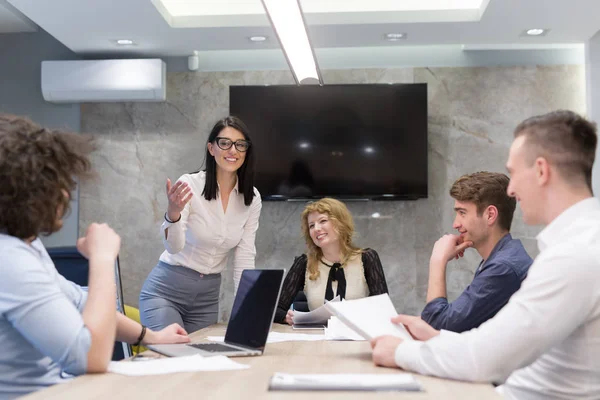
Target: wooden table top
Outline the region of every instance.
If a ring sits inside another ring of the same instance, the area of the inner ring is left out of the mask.
[[[268,391],[269,380],[275,372],[296,373],[369,373],[392,374],[401,370],[377,367],[372,363],[370,345],[365,341],[300,341],[267,344],[264,355],[256,357],[240,357],[232,358],[237,362],[250,365],[250,369],[229,371],[191,372],[139,377],[133,377],[109,373],[84,375],[64,384],[59,384],[22,398],[30,400],[41,399],[49,400],[117,399],[211,399],[303,399],[310,395],[311,400],[325,399],[332,400],[345,400],[362,399],[366,396],[384,399],[421,400],[432,399],[481,400],[502,398],[490,384],[477,384],[440,379],[414,374],[425,390],[421,392],[362,392],[338,391],[334,392]],[[196,332],[190,335],[195,342],[202,341],[208,336],[224,336],[225,325],[215,325]],[[288,326],[273,324],[273,330],[278,332],[299,333]],[[299,331],[305,333],[318,331]]]

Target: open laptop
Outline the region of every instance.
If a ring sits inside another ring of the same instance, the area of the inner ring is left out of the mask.
[[[271,269],[267,270],[253,269],[245,269],[242,274],[227,328],[224,343],[210,342],[183,344],[169,344],[147,345],[148,348],[161,354],[169,356],[186,356],[198,354],[206,356],[213,355],[238,356],[257,356],[263,353],[267,340],[268,334],[272,325],[285,271],[284,269]]]

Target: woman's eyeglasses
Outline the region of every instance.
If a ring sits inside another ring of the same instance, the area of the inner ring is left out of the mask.
[[[227,138],[221,137],[217,137],[215,140],[218,147],[223,150],[229,150],[234,144],[237,151],[242,152],[246,152],[249,148],[252,142],[245,140],[238,140],[234,142]]]

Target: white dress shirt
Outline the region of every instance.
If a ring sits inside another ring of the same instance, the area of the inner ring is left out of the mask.
[[[396,364],[402,368],[424,374],[463,380],[503,383],[498,389],[505,397],[513,399],[600,399],[600,199],[589,197],[566,210],[547,226],[537,237],[540,251],[520,289],[497,315],[476,329],[460,334],[444,331],[438,336],[426,342],[404,342],[397,347],[395,354]]]
[[[180,177],[180,181],[188,183],[193,193],[193,197],[186,205],[181,213],[181,219],[175,223],[164,222],[161,227],[161,234],[166,251],[162,253],[160,260],[168,264],[182,266],[195,270],[203,274],[212,274],[221,273],[226,266],[229,252],[235,248],[234,255],[234,284],[236,292],[243,269],[253,269],[255,265],[256,250],[255,245],[255,237],[259,222],[259,218],[262,205],[259,191],[254,187],[255,196],[250,206],[245,206],[243,192],[239,192],[237,182],[230,195],[226,212],[224,211],[218,189],[216,200],[207,201],[202,194],[205,183],[205,171],[193,174],[186,174]],[[165,239],[165,229],[169,230]]]

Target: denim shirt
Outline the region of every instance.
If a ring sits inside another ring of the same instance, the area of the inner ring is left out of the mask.
[[[520,287],[533,261],[524,248],[520,240],[512,238],[510,234],[506,234],[496,245],[487,260],[482,260],[471,283],[455,301],[451,303],[444,297],[435,298],[427,304],[421,314],[421,318],[437,330],[443,329],[456,332],[465,332],[477,327],[495,315],[508,302],[510,298]]]

